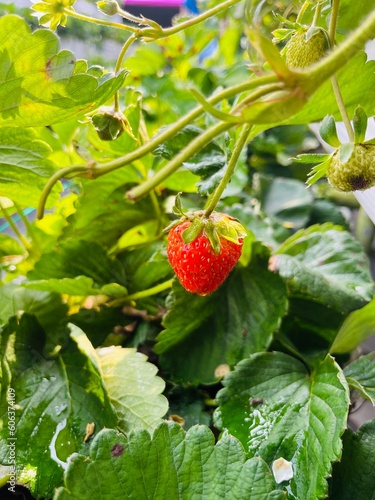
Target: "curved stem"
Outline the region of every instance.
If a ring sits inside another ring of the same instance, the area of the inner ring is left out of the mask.
[[[1,202],[0,203],[0,210],[6,220],[19,240],[26,251],[29,251],[30,247],[30,243],[29,242],[22,234],[14,222],[12,218],[8,213],[5,207],[4,208]]]
[[[355,137],[353,128],[345,106],[345,104],[341,92],[336,74],[331,77],[331,82],[336,101],[344,124],[347,131],[348,137],[350,142],[355,142]],[[332,6],[331,15],[329,29],[329,34],[330,46],[334,48],[336,28],[339,8],[340,0],[332,0]]]
[[[136,292],[127,296],[121,297],[114,299],[108,303],[108,307],[117,307],[129,302],[134,301],[152,296],[171,288],[175,278],[171,278],[171,279],[167,281],[155,286],[148,289]]]
[[[55,184],[61,179],[68,175],[73,174],[77,172],[88,172],[90,167],[86,166],[80,165],[73,166],[66,167],[55,172],[48,181],[43,190],[40,197],[38,206],[37,211],[37,219],[42,219],[44,215],[45,206],[47,199]]]
[[[139,33],[141,29],[130,26],[96,18],[91,17],[77,12],[72,9],[66,8],[65,7],[64,12],[69,16],[74,17],[81,20],[96,24],[123,30],[128,31],[135,33]]]
[[[322,3],[320,2],[318,2],[316,6],[316,11],[315,9],[314,17],[312,22],[312,26],[316,26],[317,23],[319,19],[322,7]]]
[[[238,161],[240,155],[245,145],[252,127],[252,124],[245,124],[233,151],[226,170],[223,177],[215,190],[209,199],[206,206],[205,215],[208,218],[214,210],[232,176]]]
[[[179,32],[197,24],[225,10],[242,0],[227,0],[204,12],[185,21],[170,27],[163,29],[158,37],[159,38],[166,37]],[[142,36],[147,37],[147,27],[142,32]]]
[[[137,38],[137,36],[134,32],[126,41],[123,46],[118,56],[115,67],[115,76],[120,71],[122,64],[124,58],[127,51],[132,44]],[[118,90],[115,94],[114,99],[114,105],[115,111],[119,111],[120,110],[119,101],[119,92]]]
[[[128,191],[126,195],[130,200],[135,201],[148,193],[178,169],[181,165],[181,164],[200,150],[212,140],[235,125],[232,123],[222,122],[215,125],[197,137],[186,147],[175,156],[161,169],[143,183]]]
[[[98,177],[133,162],[148,153],[152,151],[160,144],[171,138],[179,131],[199,117],[205,111],[203,106],[199,105],[168,128],[155,136],[150,140],[135,150],[121,157],[101,165],[95,166],[92,172],[93,177]],[[267,75],[267,76],[252,79],[247,82],[226,89],[206,100],[211,104],[216,104],[222,100],[230,98],[253,88],[278,81],[277,75]]]
[[[296,19],[296,23],[300,23],[305,12],[310,4],[310,0],[305,0],[305,1],[300,10]]]

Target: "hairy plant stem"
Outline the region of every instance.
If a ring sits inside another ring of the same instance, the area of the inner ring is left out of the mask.
[[[27,217],[24,213],[22,209],[17,203],[13,202],[14,206],[16,209],[25,227],[30,238],[34,244],[37,244],[37,239],[35,233],[35,232]]]
[[[118,56],[115,68],[115,74],[117,75],[121,68],[123,60],[125,56],[127,51],[132,44],[137,38],[137,35],[133,33],[126,41],[123,46]],[[114,99],[114,106],[116,112],[120,111],[119,98],[119,92],[118,90],[115,94]]]
[[[221,122],[213,126],[197,137],[186,147],[175,156],[160,170],[141,184],[127,192],[127,196],[130,200],[134,201],[142,197],[147,194],[178,169],[182,163],[194,155],[198,151],[218,136],[235,125],[229,122]]]
[[[58,181],[71,175],[75,173],[81,173],[86,172],[87,174],[90,170],[90,167],[87,165],[76,165],[72,166],[66,167],[55,172],[48,181],[43,190],[40,197],[38,206],[37,211],[37,219],[42,219],[44,215],[45,205],[48,197],[53,187]]]
[[[24,248],[27,252],[28,252],[31,246],[29,242],[22,234],[14,222],[12,218],[8,213],[5,207],[4,208],[1,202],[0,203],[0,210],[3,216],[8,223]]]
[[[242,0],[227,0],[204,12],[185,21],[170,27],[163,29],[158,37],[159,38],[166,37],[175,34],[179,32],[202,22],[203,21],[240,2]],[[148,27],[143,30],[142,36],[147,37],[147,33]]]
[[[296,19],[296,23],[300,23],[305,12],[309,6],[310,4],[310,0],[305,0],[305,1],[302,6],[298,14]]]
[[[231,156],[226,170],[223,177],[215,190],[208,200],[205,211],[205,217],[208,218],[215,209],[217,204],[220,200],[223,193],[232,176],[238,161],[240,155],[245,145],[249,135],[252,125],[250,124],[245,124],[236,144]]]
[[[65,8],[64,11],[67,15],[78,19],[84,21],[96,24],[114,28],[132,32],[133,33],[139,33],[140,29],[130,26],[123,24],[116,23],[114,22],[91,17],[77,12],[74,10],[69,8]]]
[[[205,111],[203,106],[199,105],[168,128],[126,155],[101,165],[93,165],[87,166],[77,165],[73,165],[60,170],[51,177],[44,188],[39,201],[37,216],[40,220],[43,217],[44,209],[47,198],[55,183],[62,178],[70,176],[75,173],[96,178],[126,165],[130,164],[154,150],[160,144],[171,138],[179,131],[199,117]],[[249,81],[227,88],[208,99],[208,102],[213,105],[221,101],[235,96],[259,86],[270,84],[278,81],[278,77],[273,74],[262,77],[250,79]]]
[[[331,82],[336,101],[339,109],[339,111],[346,129],[348,136],[350,142],[355,142],[355,136],[353,128],[345,106],[345,104],[341,92],[336,74],[331,77]],[[339,8],[340,0],[332,0],[331,16],[330,20],[329,29],[329,36],[330,46],[334,48],[337,21]]]
[[[130,295],[114,299],[107,304],[110,307],[117,307],[127,303],[152,296],[171,288],[174,281],[174,278],[167,281],[145,290],[140,291]]]

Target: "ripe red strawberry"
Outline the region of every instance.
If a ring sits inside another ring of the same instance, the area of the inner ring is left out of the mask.
[[[200,214],[195,218],[179,222],[171,229],[168,239],[167,252],[169,260],[176,274],[184,288],[190,292],[203,296],[213,292],[223,283],[240,257],[243,244],[243,238],[246,234],[241,225],[234,219],[224,214],[213,213],[207,220]]]

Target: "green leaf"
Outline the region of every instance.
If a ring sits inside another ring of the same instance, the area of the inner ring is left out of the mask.
[[[74,326],[72,336],[57,355],[49,358],[45,351],[45,333],[33,316],[24,314],[18,324],[14,319],[2,332],[2,360],[10,374],[8,386],[15,390],[15,404],[17,435],[17,450],[16,459],[20,479],[24,474],[26,483],[31,479],[30,486],[32,494],[38,497],[51,497],[55,486],[61,482],[63,470],[67,467],[67,459],[74,452],[86,453],[88,446],[84,441],[87,423],[94,423],[96,432],[105,427],[113,427],[116,423],[116,416],[111,406],[98,369],[87,354],[82,338],[83,333]],[[0,433],[0,463],[9,464],[8,430],[5,424]],[[8,391],[4,390],[2,394],[2,404],[3,412],[7,407],[5,399]],[[7,416],[2,414],[2,423],[7,424]]]
[[[81,116],[97,107],[109,99],[122,85],[126,75],[125,71],[120,72],[115,78],[105,75],[99,79],[88,73],[75,73],[75,67],[76,63],[74,54],[66,50],[59,52],[59,41],[55,34],[48,30],[37,30],[32,34],[26,22],[18,16],[9,15],[0,18],[0,127],[29,127],[44,126],[65,121],[76,116]]]
[[[342,449],[340,437],[345,429],[349,403],[349,391],[341,369],[330,355],[309,374],[301,361],[282,353],[274,352],[255,354],[239,363],[235,371],[230,373],[224,380],[224,388],[216,395],[219,406],[214,415],[216,423],[220,429],[226,429],[241,441],[249,456],[260,456],[269,464],[280,457],[292,462],[293,476],[288,486],[290,498],[315,500],[326,496],[327,492],[326,478],[330,475],[332,463],[340,458]]]
[[[212,141],[186,162],[183,163],[183,166],[193,173],[201,177],[201,181],[197,184],[201,193],[205,194],[209,193],[214,189],[221,179],[222,175],[222,170],[226,167],[227,159],[226,154],[216,141]],[[172,158],[181,150],[185,147],[201,133],[203,130],[193,125],[189,125],[175,135],[164,143],[158,146],[153,152],[155,155],[159,155],[166,159]]]
[[[0,128],[0,195],[8,197],[23,207],[28,206],[37,207],[41,192],[50,176],[54,173],[56,169],[53,163],[48,158],[52,151],[48,144],[38,139],[37,134],[32,129],[22,130],[7,128]],[[52,192],[47,204],[47,208],[51,208],[59,198],[58,194],[61,189],[59,183]]]
[[[100,241],[103,246],[113,246],[122,234],[136,225],[155,219],[156,215],[149,197],[143,199],[136,204],[128,202],[124,197],[124,193],[128,184],[141,182],[141,174],[131,165],[130,165],[93,180],[82,180],[82,194],[76,202],[76,212],[67,219],[69,224],[65,229],[61,240],[80,239],[95,242]]]
[[[133,349],[128,349],[114,346],[97,350],[100,360],[100,364],[106,389],[117,414],[119,428],[125,432],[143,429],[151,431],[161,422],[168,409],[168,401],[162,394],[165,388],[165,383],[160,377],[156,376],[158,370],[156,366],[148,362],[146,356]]]
[[[308,175],[308,179],[306,183],[309,186],[313,185],[313,184],[326,175],[327,170],[331,162],[331,156],[330,156],[322,163],[318,164],[313,167]]]
[[[353,350],[368,338],[374,334],[375,326],[375,302],[374,298],[371,302],[360,309],[351,313],[345,320],[341,326],[333,343],[330,350],[331,353],[340,354],[349,352]]]
[[[61,488],[56,492],[54,500],[72,500],[78,498],[82,500],[107,496],[109,484],[111,498],[136,498],[213,500],[245,498],[260,500],[281,500],[286,498],[286,493],[275,489],[275,483],[266,464],[259,457],[245,461],[243,448],[237,440],[231,436],[224,436],[216,445],[212,432],[205,426],[194,426],[186,434],[176,423],[163,423],[154,433],[152,439],[147,431],[136,432],[127,437],[117,433],[113,430],[104,430],[93,440],[89,458],[79,455],[72,458],[65,479],[65,488]]]
[[[295,229],[299,229],[305,225],[309,217],[313,201],[313,196],[311,192],[307,190],[305,184],[298,180],[279,177],[267,178],[259,178],[259,184],[260,192],[257,196],[260,200],[262,210],[268,215],[274,217],[282,223],[286,227]]]
[[[368,399],[375,407],[375,352],[372,352],[352,362],[344,368],[344,374],[351,388],[356,390],[366,399]]]
[[[363,306],[372,298],[373,288],[368,259],[361,246],[349,233],[330,223],[326,223],[321,226],[316,225],[299,231],[283,243],[271,260],[270,267],[273,271],[278,272],[286,282],[291,295],[297,297],[303,297],[320,302],[344,314],[348,313]]]
[[[2,261],[6,264],[7,257],[16,256],[20,256],[24,255],[25,251],[23,247],[19,244],[17,240],[6,234],[0,232],[0,262]]]
[[[319,132],[323,140],[333,147],[336,148],[340,146],[340,142],[337,135],[336,124],[333,116],[327,115],[323,120]]]
[[[374,475],[375,465],[375,456],[374,452],[375,442],[375,421],[373,420],[366,423],[355,433],[349,429],[345,432],[343,440],[343,455],[340,463],[334,465],[330,500],[375,500],[375,479]]]
[[[368,119],[366,114],[364,110],[360,105],[355,110],[353,120],[353,124],[355,136],[355,143],[361,143],[365,141],[367,127]]]
[[[7,284],[0,287],[0,324],[5,324],[13,316],[18,316],[24,312],[35,315],[38,321],[42,326],[46,332],[51,332],[57,329],[60,321],[64,321],[68,312],[68,308],[66,304],[62,302],[61,297],[55,293],[51,293],[28,290],[14,284]]]
[[[221,288],[216,292],[205,297],[196,296],[187,292],[177,283],[173,286],[173,292],[168,301],[170,309],[163,321],[165,329],[159,336],[154,350],[162,355],[160,359],[161,366],[177,378],[194,383],[211,383],[216,381],[215,369],[222,364],[234,365],[240,360],[254,352],[262,351],[269,346],[274,332],[278,329],[282,316],[286,313],[287,303],[284,285],[278,276],[268,271],[266,267],[268,253],[263,249],[259,250],[259,243],[253,251],[253,259],[248,267],[235,269]]]
[[[76,240],[72,240],[63,244],[59,249],[43,255],[28,274],[29,281],[24,283],[25,287],[41,290],[52,291],[62,294],[87,296],[100,294],[111,295],[126,295],[128,290],[122,285],[126,283],[123,269],[119,261],[109,258],[105,250],[98,243]]]

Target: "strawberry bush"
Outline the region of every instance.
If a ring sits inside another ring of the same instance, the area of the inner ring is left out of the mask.
[[[367,241],[359,229],[365,213],[357,201],[374,186],[374,143],[368,123],[375,111],[375,64],[365,54],[366,43],[375,38],[375,11],[371,3],[346,0],[253,2],[203,0],[196,15],[183,10],[166,29],[151,19],[132,15],[114,0],[97,1],[97,18],[82,12],[74,0],[33,0],[28,15],[4,14],[0,19],[0,308],[1,346],[0,493],[4,499],[28,490],[29,498],[61,500],[102,498],[167,499],[370,499],[375,487],[375,421],[369,421],[357,430],[349,427],[351,409],[364,399],[375,405],[375,358],[372,352],[362,355],[360,345],[375,332],[375,304],[370,262],[372,224]],[[68,29],[71,22],[112,31],[123,44],[116,60],[100,67],[61,48],[56,30]],[[39,20],[39,28],[28,25],[30,12]]]

